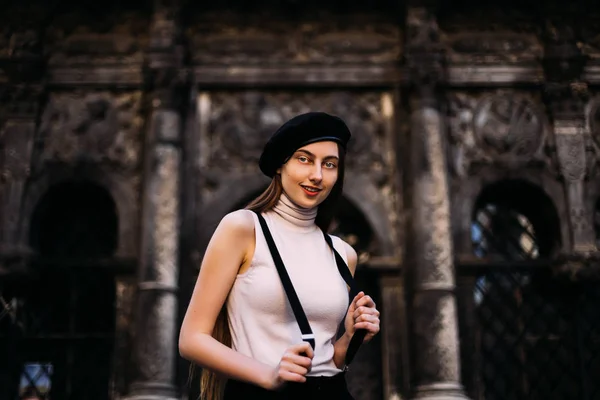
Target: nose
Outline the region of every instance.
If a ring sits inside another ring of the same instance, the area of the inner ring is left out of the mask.
[[[322,180],[322,169],[320,165],[315,165],[311,170],[310,176],[309,177],[310,181],[316,183],[320,183]]]

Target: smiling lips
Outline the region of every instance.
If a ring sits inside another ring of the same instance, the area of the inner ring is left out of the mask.
[[[305,186],[301,185],[301,186],[306,194],[309,196],[315,196],[319,194],[322,189],[317,188],[309,186]]]

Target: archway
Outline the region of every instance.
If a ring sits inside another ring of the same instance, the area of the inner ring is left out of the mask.
[[[118,220],[115,203],[109,193],[104,189],[94,184],[86,182],[66,182],[53,186],[40,201],[33,214],[29,237],[30,246],[42,257],[92,258],[109,257],[115,253],[118,243]]]
[[[491,257],[506,260],[524,260],[550,256],[560,246],[560,222],[555,208],[551,200],[540,188],[522,180],[507,180],[487,186],[478,197],[474,208],[472,223],[472,240],[474,254],[480,257]]]
[[[474,255],[482,260],[474,269],[458,270],[463,284],[459,301],[462,367],[466,385],[472,398],[586,398],[580,377],[585,376],[587,368],[577,362],[583,358],[579,328],[590,321],[578,311],[586,306],[576,283],[558,277],[553,273],[551,260],[560,248],[561,228],[558,214],[552,201],[541,188],[522,180],[506,180],[485,187],[477,199],[472,216],[472,241]]]
[[[109,387],[115,324],[115,293],[114,272],[104,263],[117,251],[119,223],[115,204],[109,193],[103,187],[84,181],[72,181],[53,185],[39,201],[32,215],[29,234],[29,243],[34,252],[31,278],[21,284],[1,288],[4,295],[15,307],[10,322],[0,325],[0,334],[9,339],[3,341],[0,352],[0,367],[11,376],[10,393],[2,394],[2,398],[21,398],[33,393],[40,399],[59,398],[68,400],[81,398],[103,400],[109,398]]]

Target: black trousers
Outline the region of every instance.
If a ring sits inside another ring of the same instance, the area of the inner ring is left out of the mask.
[[[233,380],[228,381],[225,388],[224,400],[241,400],[250,399],[273,400],[354,400],[348,391],[344,372],[331,377],[307,377],[307,382],[303,383],[286,383],[283,387],[276,391],[270,391],[251,384]]]

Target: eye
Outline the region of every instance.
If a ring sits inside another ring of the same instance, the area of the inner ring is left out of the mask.
[[[299,155],[297,159],[302,163],[306,163],[310,161],[308,158],[308,157],[301,155],[300,157]]]
[[[337,165],[333,162],[325,162],[325,167],[329,169],[332,169],[337,167]]]

